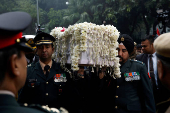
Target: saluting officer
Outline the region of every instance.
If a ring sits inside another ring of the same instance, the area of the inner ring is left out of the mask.
[[[104,92],[106,102],[104,104],[105,112],[112,113],[110,112],[119,113],[154,113],[156,112],[151,83],[147,74],[147,70],[145,64],[139,61],[129,59],[129,55],[130,55],[134,48],[134,42],[132,38],[128,35],[127,34],[123,34],[118,38],[119,46],[117,49],[118,51],[118,56],[120,59],[121,68],[120,66],[121,76],[121,78],[115,79],[111,78],[106,80],[109,82],[106,85]]]
[[[15,98],[17,95],[19,90],[24,86],[26,78],[27,68],[27,64],[25,54],[25,52],[31,52],[32,50],[26,43],[26,39],[22,37],[22,31],[26,29],[31,22],[31,17],[28,13],[16,11],[17,12],[12,12],[4,13],[0,15],[0,112],[3,113],[40,113],[57,111],[59,113],[60,111],[56,109],[52,109],[48,108],[48,110],[38,105],[30,105],[26,104],[24,106],[20,106],[17,102]],[[27,106],[29,107],[25,107],[25,106]]]
[[[25,85],[22,89],[19,95],[18,102],[22,103],[35,104],[39,104],[51,107],[60,108],[61,106],[64,107],[66,103],[64,105],[65,97],[64,99],[66,84],[66,82],[68,82],[67,78],[65,77],[69,74],[67,73],[61,69],[60,64],[52,60],[52,58],[51,58],[54,51],[54,47],[53,44],[55,40],[55,38],[47,33],[41,32],[35,36],[34,41],[37,47],[37,53],[39,57],[39,61],[35,63],[28,65],[27,79]]]

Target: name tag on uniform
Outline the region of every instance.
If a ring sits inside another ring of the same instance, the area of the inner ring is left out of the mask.
[[[66,82],[67,81],[66,76],[66,74],[64,73],[60,73],[62,74],[56,74],[54,77],[54,82]]]
[[[38,80],[36,79],[30,79],[27,81],[32,82],[36,82]]]
[[[140,76],[139,72],[129,72],[131,73],[126,73],[124,74],[125,80],[126,81],[140,80]]]

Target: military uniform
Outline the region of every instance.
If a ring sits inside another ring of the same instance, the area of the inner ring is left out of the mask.
[[[170,112],[170,99],[167,100],[159,103],[158,103],[156,107],[157,107],[156,113],[163,113],[168,112],[166,113]]]
[[[110,78],[106,85],[104,90],[106,98],[102,99],[106,101],[104,105],[105,106],[103,111],[110,113],[110,112],[123,113],[155,113],[155,106],[152,89],[151,84],[148,77],[147,72],[145,65],[141,62],[139,61],[129,60],[124,64],[122,65],[120,70],[122,74],[121,77],[121,78],[116,79]]]
[[[39,105],[30,105],[26,104],[20,105],[18,104],[13,96],[4,94],[0,94],[0,109],[1,113],[23,113],[21,112],[28,113],[60,113],[60,110],[58,110],[54,108],[50,109],[52,108],[43,107]],[[67,113],[66,110],[65,113]]]
[[[38,62],[34,64],[28,65],[27,78],[25,85],[22,89],[19,95],[18,102],[22,103],[35,104],[48,105],[46,106],[58,108],[65,105],[62,103],[65,101],[64,95],[67,83],[66,84],[67,80],[66,75],[67,73],[62,70],[59,63],[57,63],[53,61],[52,66],[50,70],[50,72],[47,78],[45,76],[43,72],[39,62]]]
[[[39,105],[33,105],[23,104],[27,107],[24,107],[16,102],[16,97],[18,89],[22,87],[25,81],[26,74],[24,74],[26,71],[26,61],[24,52],[32,52],[32,50],[26,42],[25,38],[23,37],[22,36],[22,31],[23,31],[28,27],[31,22],[31,17],[28,13],[24,12],[17,11],[15,12],[9,12],[1,14],[0,15],[0,34],[1,32],[0,41],[0,51],[1,67],[0,72],[1,70],[0,85],[1,89],[0,90],[0,112],[3,113],[23,113],[21,112],[28,113],[51,113],[55,112],[56,113],[60,113],[60,111],[59,110],[54,108],[52,109],[45,107],[43,107]],[[20,61],[16,63],[21,66],[17,66],[15,62],[19,60]],[[15,60],[11,59],[15,57],[17,60],[13,61]],[[17,73],[17,75],[15,72],[14,74],[14,69]],[[16,66],[12,66],[11,64],[15,65]],[[15,69],[16,68],[17,68],[17,72]],[[66,110],[65,113],[67,113]]]

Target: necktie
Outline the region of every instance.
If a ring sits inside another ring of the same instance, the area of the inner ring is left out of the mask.
[[[149,61],[150,73],[152,85],[154,89],[156,88],[156,84],[154,72],[153,65],[152,55],[149,55]]]
[[[45,75],[46,77],[47,78],[49,74],[49,71],[48,71],[50,68],[49,64],[48,66],[47,64],[44,68],[44,69],[46,73]]]

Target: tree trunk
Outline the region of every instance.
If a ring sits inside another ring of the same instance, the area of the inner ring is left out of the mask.
[[[146,14],[142,13],[143,20],[145,24],[146,29],[146,33],[148,36],[150,31],[148,23],[145,17],[145,15]]]

